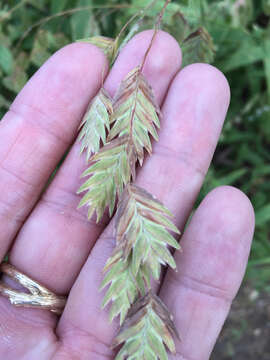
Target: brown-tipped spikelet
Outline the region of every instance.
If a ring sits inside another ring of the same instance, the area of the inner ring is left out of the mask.
[[[114,100],[112,120],[113,125],[108,137],[109,141],[117,136],[128,135],[129,147],[133,147],[137,162],[138,159],[141,166],[144,158],[144,147],[151,155],[152,149],[149,133],[151,134],[155,140],[159,140],[156,129],[160,127],[159,117],[160,115],[160,110],[156,102],[151,88],[141,71],[141,67],[139,66],[130,72],[122,82]]]
[[[160,276],[161,265],[168,265],[175,269],[176,265],[173,257],[167,247],[169,245],[177,249],[180,248],[179,244],[169,232],[168,229],[178,234],[180,233],[176,226],[167,218],[173,216],[166,207],[149,193],[143,189],[133,184],[128,184],[121,198],[116,215],[115,225],[116,227],[116,248],[123,250],[123,258],[127,259],[131,253],[132,258],[131,263],[133,274],[137,275],[141,265],[145,263],[151,271],[154,278],[158,280]]]
[[[124,322],[120,330],[113,343],[113,347],[116,347],[124,342],[124,344],[114,360],[127,360],[125,359],[139,360],[143,359],[148,360],[168,360],[166,349],[166,347],[173,353],[175,353],[175,346],[173,336],[179,337],[177,330],[174,325],[172,316],[165,305],[159,298],[150,291],[143,297],[137,300],[130,309]]]
[[[102,306],[104,307],[111,301],[110,319],[120,315],[120,323],[122,323],[131,305],[137,298],[145,294],[151,287],[151,275],[158,280],[160,275],[161,265],[169,264],[172,268],[176,267],[175,262],[170,252],[167,247],[169,245],[175,248],[179,249],[179,244],[169,232],[167,228],[179,234],[178,230],[175,226],[167,217],[172,216],[168,210],[157,200],[150,194],[144,190],[132,184],[128,184],[125,189],[120,200],[115,218],[116,238],[116,246],[111,256],[108,260],[103,271],[107,273],[102,283],[101,289],[110,284],[104,299]]]

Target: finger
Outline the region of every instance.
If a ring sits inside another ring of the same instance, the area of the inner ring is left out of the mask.
[[[0,222],[0,258],[5,255],[14,237],[22,225],[38,198],[50,175],[74,138],[82,114],[89,100],[95,93],[101,82],[101,75],[105,65],[105,59],[102,53],[95,47],[89,44],[73,44],[67,46],[52,56],[27,84],[16,98],[9,111],[0,123]]]
[[[178,272],[168,271],[161,289],[160,295],[174,315],[175,322],[180,334],[181,342],[177,342],[177,355],[173,359],[194,359],[207,360],[209,357],[230,308],[231,303],[239,288],[245,271],[254,229],[254,213],[251,203],[243,193],[233,187],[219,187],[207,195],[195,213],[181,241],[183,253],[176,253],[175,257],[178,267]]]
[[[180,72],[173,81],[163,107],[163,120],[159,143],[154,144],[152,157],[147,160],[139,175],[139,184],[145,187],[164,202],[176,215],[176,224],[183,224],[201,185],[214,151],[229,102],[229,88],[227,82],[222,73],[213,67],[205,64],[196,64],[187,67]],[[98,289],[102,279],[102,269],[114,246],[112,224],[110,224],[95,245],[74,286],[71,291],[67,305],[59,326],[59,335],[67,339],[70,332],[79,334],[80,330],[88,334],[89,347],[93,351],[104,349],[106,344],[110,344],[115,331],[116,321],[112,327],[108,326],[108,313],[99,309],[105,292],[99,294]],[[90,324],[95,324],[94,334]],[[89,294],[95,295],[89,298]]]
[[[154,144],[153,155],[145,163],[137,179],[138,184],[159,198],[163,203],[167,205],[176,217],[179,228],[182,229],[197,197],[212,159],[219,137],[227,111],[230,99],[230,91],[228,83],[223,74],[211,65],[203,64],[194,64],[184,68],[173,81],[162,110],[164,118],[158,142]]]
[[[93,245],[104,225],[96,225],[94,221],[87,222],[87,209],[77,211],[79,197],[75,194],[80,185],[80,175],[86,166],[84,158],[79,158],[79,144],[76,143],[61,168],[56,177],[22,229],[15,243],[11,253],[10,259],[13,264],[51,289],[59,293],[67,293],[75,280]],[[180,67],[180,51],[175,39],[163,32],[158,35],[155,43],[149,55],[149,60],[145,65],[145,73],[151,82],[160,104],[166,92],[171,80]],[[113,94],[123,77],[133,68],[141,62],[152,36],[152,31],[146,31],[136,36],[122,51],[105,83],[105,87]],[[167,63],[173,59],[173,65],[168,68]],[[136,57],[133,56],[136,48]]]

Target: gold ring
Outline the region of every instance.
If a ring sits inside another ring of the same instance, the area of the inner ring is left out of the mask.
[[[29,292],[26,292],[15,290],[10,287],[2,282],[0,282],[0,293],[4,296],[9,299],[10,303],[16,306],[20,307],[37,308],[42,309],[46,309],[50,311],[59,315],[62,313],[66,303],[66,298],[63,296],[59,296],[55,294],[39,283],[33,280],[23,273],[19,271],[13,266],[7,263],[2,263],[0,266],[0,273],[3,273],[23,286]]]

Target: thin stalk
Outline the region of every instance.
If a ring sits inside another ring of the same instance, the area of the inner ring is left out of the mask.
[[[142,19],[145,15],[146,11],[152,6],[154,5],[154,3],[158,0],[154,0],[150,2],[145,8],[141,9],[130,18],[122,28],[119,33],[116,37],[114,41],[114,53],[115,53],[113,61],[114,61],[117,56],[119,49],[117,49],[118,42],[121,36],[127,28],[133,21],[135,19],[140,16],[141,18]]]
[[[151,39],[150,43],[146,52],[143,59],[141,66],[141,72],[145,64],[146,59],[151,49],[156,36],[161,24],[166,8],[171,1],[172,0],[166,0],[166,1],[163,7],[158,16],[155,26],[154,33]]]
[[[88,10],[99,9],[118,9],[131,8],[132,6],[128,4],[122,4],[120,5],[102,5],[84,6],[66,10],[57,13],[49,16],[45,17],[32,25],[23,33],[17,45],[16,44],[16,48],[20,47],[20,46],[22,42],[34,28],[38,27],[58,17],[65,16],[69,16],[75,13]]]
[[[8,11],[1,16],[0,18],[0,22],[1,22],[9,18],[12,13],[17,10],[22,6],[26,4],[28,0],[23,0],[20,2]]]
[[[122,28],[117,36],[115,40],[120,38],[120,37],[126,29],[135,18],[139,16],[144,16],[144,15],[149,8],[154,5],[154,3],[158,0],[154,0],[150,2],[145,8],[140,10],[131,17]]]

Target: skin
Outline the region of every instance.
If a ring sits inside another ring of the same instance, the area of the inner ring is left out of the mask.
[[[9,360],[19,359],[62,360],[111,360],[114,356],[110,343],[117,330],[117,321],[110,325],[108,321],[108,311],[101,311],[100,306],[104,293],[98,291],[102,276],[101,271],[114,246],[113,227],[107,218],[97,225],[94,220],[87,221],[86,209],[77,210],[79,197],[76,192],[82,182],[80,175],[86,167],[84,156],[79,157],[79,145],[76,139],[78,125],[89,101],[100,87],[102,74],[108,67],[105,58],[99,49],[87,43],[75,43],[67,46],[52,56],[32,78],[16,98],[9,111],[0,123],[0,253],[1,259],[10,248],[10,262],[33,278],[59,294],[69,294],[67,305],[60,319],[47,311],[18,308],[10,305],[6,298],[0,297],[0,357]],[[252,205],[243,193],[233,187],[223,186],[211,191],[196,210],[181,239],[182,251],[175,254],[179,272],[168,270],[156,290],[172,312],[182,341],[176,341],[177,354],[169,357],[175,360],[204,360],[208,359],[242,280],[247,261],[254,228],[254,215]],[[224,75],[214,67],[204,64],[192,64],[179,72],[181,64],[181,52],[177,43],[169,34],[159,32],[145,64],[144,73],[153,88],[157,100],[162,107],[163,116],[159,142],[153,144],[153,155],[147,159],[138,174],[137,183],[156,196],[175,214],[175,223],[182,231],[191,211],[212,158],[229,104],[230,90]],[[152,36],[152,30],[136,35],[122,51],[105,82],[105,88],[113,95],[127,72],[140,63]],[[69,147],[70,151],[59,171],[44,194],[42,190],[55,166]]]

